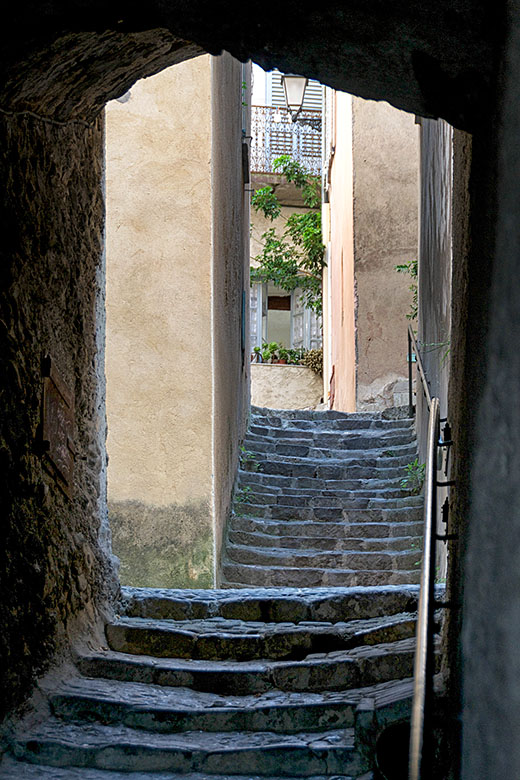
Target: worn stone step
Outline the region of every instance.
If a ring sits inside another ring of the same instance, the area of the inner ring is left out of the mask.
[[[272,428],[251,424],[246,436],[246,441],[254,442],[263,441],[277,443],[298,443],[321,448],[328,447],[335,449],[375,449],[387,446],[396,446],[410,444],[415,437],[415,433],[412,428],[405,428],[386,430],[379,429],[375,430],[370,429],[350,431],[329,431],[312,429],[288,428]]]
[[[272,454],[268,456],[263,453],[257,453],[254,464],[251,460],[249,464],[250,469],[255,469],[263,474],[296,477],[315,477],[329,479],[347,479],[351,477],[374,478],[380,475],[384,478],[385,474],[392,472],[395,476],[404,476],[404,468],[410,461],[410,456],[406,454],[400,457],[382,454],[353,458],[346,455],[340,458],[309,458],[303,459],[282,457]]]
[[[122,587],[123,612],[126,616],[162,620],[197,620],[214,617],[246,621],[261,621],[267,623],[313,621],[334,623],[340,621],[386,617],[401,613],[416,612],[418,603],[419,589],[416,584],[407,586],[327,588],[304,588],[274,587],[243,589],[222,589],[192,590]],[[443,589],[438,587],[439,600]]]
[[[75,767],[58,767],[37,765],[19,761],[9,756],[5,756],[0,764],[0,780],[208,780],[208,773],[185,773],[181,775],[171,773],[123,772]],[[211,780],[282,780],[281,776],[271,777],[247,774],[246,775],[228,774],[211,774]],[[345,775],[335,775],[333,780],[373,780],[373,774],[370,772],[358,778]],[[308,780],[331,780],[330,776],[321,775],[309,777]],[[300,780],[300,778],[286,776],[283,780]]]
[[[396,641],[373,645],[366,645],[347,650],[311,655],[300,661],[223,661],[165,658],[108,651],[81,656],[78,660],[79,671],[87,677],[137,682],[170,687],[189,687],[197,691],[218,692],[223,695],[236,695],[259,694],[273,689],[298,692],[342,691],[365,687],[408,677],[412,675],[415,639],[409,638]]]
[[[326,460],[331,459],[338,460],[346,456],[358,459],[383,457],[383,452],[393,452],[388,458],[400,458],[407,457],[412,460],[417,456],[416,443],[409,437],[405,442],[404,437],[396,437],[386,440],[364,437],[345,439],[334,444],[327,441],[320,442],[311,440],[289,439],[272,440],[247,434],[244,443],[246,450],[253,453],[255,457],[262,453],[266,455],[285,456]]]
[[[297,507],[342,507],[360,499],[376,500],[406,498],[410,496],[410,492],[398,488],[376,489],[335,490],[318,490],[270,489],[263,486],[256,486],[244,492],[237,490],[238,503],[236,499],[234,504],[240,507],[244,504],[292,506]]]
[[[312,420],[317,421],[340,420],[381,420],[388,421],[393,420],[413,422],[413,418],[410,418],[406,413],[407,407],[395,407],[390,410],[385,410],[381,412],[344,412],[333,410],[326,410],[320,411],[295,409],[297,410],[273,409],[269,407],[260,407],[251,405],[251,414],[253,418],[257,416],[275,416],[283,420]]]
[[[337,569],[325,570],[321,568],[306,567],[302,568],[292,568],[272,566],[257,566],[226,561],[223,565],[222,570],[223,574],[222,587],[251,587],[288,586],[297,588],[302,587],[331,587],[338,586],[342,587],[417,584],[420,578],[420,571],[419,566],[412,570],[370,570]]]
[[[318,521],[322,520],[333,521],[348,520],[356,516],[360,510],[380,510],[384,512],[393,509],[397,510],[422,509],[424,501],[423,496],[408,496],[404,498],[383,499],[371,498],[361,498],[346,500],[340,507],[327,505],[319,507],[305,506],[296,507],[291,505],[271,504],[258,504],[245,502],[234,510],[241,516],[245,516],[283,520],[292,520],[296,519]]]
[[[329,432],[342,431],[346,432],[353,431],[378,431],[383,432],[393,430],[413,430],[413,420],[409,418],[401,420],[387,420],[375,417],[359,418],[309,420],[300,418],[284,419],[276,415],[258,415],[252,414],[250,420],[251,427],[256,426],[268,429],[269,431],[300,430]]]
[[[124,617],[106,626],[107,641],[112,650],[125,653],[204,660],[302,659],[310,654],[351,648],[361,644],[372,644],[413,636],[415,629],[415,617],[408,613],[398,615],[335,623],[329,622],[270,623],[227,619],[221,617],[195,621],[174,621]]]
[[[354,535],[341,537],[291,535],[278,535],[230,530],[228,534],[229,543],[233,545],[274,549],[315,549],[320,551],[335,552],[357,551],[374,552],[381,550],[389,552],[419,549],[421,539],[418,535],[412,536],[390,536],[362,538]]]
[[[318,522],[308,521],[281,521],[258,518],[243,517],[234,515],[231,520],[229,533],[250,533],[270,537],[274,546],[276,537],[291,536],[289,537],[324,538],[343,540],[354,538],[365,539],[401,537],[421,537],[423,530],[423,521],[419,520],[413,522],[403,521],[386,522],[376,521],[363,523],[359,522],[330,522],[322,521]]]
[[[398,685],[394,681],[342,691],[308,692],[289,692],[273,689],[268,692],[242,695],[225,695],[134,682],[79,677],[66,682],[50,699],[51,707],[56,717],[69,722],[98,722],[110,725],[121,725],[158,733],[175,733],[186,731],[224,732],[229,731],[268,731],[276,733],[297,733],[301,731],[324,731],[341,728],[351,728],[355,722],[357,709],[363,700],[370,699],[381,707],[397,697],[410,696],[409,686]]]
[[[241,545],[227,544],[227,553],[230,560],[235,562],[263,566],[273,565],[278,567],[299,568],[310,566],[314,568],[319,567],[325,569],[348,569],[397,570],[409,570],[420,563],[422,554],[421,550],[390,551],[382,550],[376,552],[366,551],[329,551],[325,552],[315,549],[270,549]]]
[[[382,418],[381,412],[345,412],[333,410],[306,410],[298,409],[294,410],[290,409],[274,409],[270,407],[260,407],[255,405],[251,405],[251,415],[275,415],[282,419],[287,420],[299,419],[306,420],[323,420],[346,419],[365,419]]]
[[[298,477],[270,474],[257,471],[245,471],[241,468],[238,472],[238,479],[240,486],[249,485],[257,489],[261,487],[269,489],[277,489],[285,491],[306,490],[328,490],[333,491],[338,490],[343,491],[357,489],[384,489],[390,487],[399,487],[401,481],[405,475],[404,470],[395,470],[395,476],[391,477],[387,476],[382,478],[372,476],[365,478],[352,478],[338,479],[314,476],[310,477]]]
[[[323,731],[354,726],[355,710],[365,691],[305,693],[272,690],[261,694],[238,696],[193,691],[187,688],[168,688],[141,683],[79,678],[64,685],[50,700],[55,715],[65,721],[95,721],[110,725],[119,725],[160,733],[176,733],[186,731],[224,732],[235,731],[268,731],[276,733],[296,733],[300,731]]]
[[[359,759],[354,750],[353,729],[285,735],[268,732],[247,732],[215,733],[185,732],[181,734],[147,734],[124,726],[109,726],[92,723],[84,725],[66,724],[57,719],[49,719],[30,735],[20,735],[17,747],[18,754],[25,759],[61,767],[72,765],[119,771],[175,772],[179,773],[200,772],[211,775],[224,773],[257,774],[262,777],[276,775],[284,777],[352,772],[359,769]]]

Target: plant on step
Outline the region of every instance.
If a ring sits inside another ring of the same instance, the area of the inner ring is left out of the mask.
[[[418,269],[418,259],[412,259],[403,264],[397,264],[393,269],[400,273],[407,273],[412,277],[412,282],[409,288],[412,294],[412,298],[410,312],[405,316],[410,320],[416,320],[418,315],[418,287],[417,283]]]
[[[419,464],[417,457],[415,460],[404,467],[406,474],[400,483],[402,489],[408,491],[412,495],[418,495],[421,491],[424,482],[425,474],[426,464]]]
[[[323,349],[321,348],[319,349],[312,349],[307,351],[304,356],[302,360],[302,365],[312,369],[318,375],[322,376],[323,370]]]
[[[239,454],[240,465],[243,470],[256,472],[261,471],[261,465],[257,459],[255,453],[246,449],[242,444],[240,447],[240,456]]]
[[[249,486],[244,486],[237,489],[235,492],[233,501],[235,514],[239,516],[243,516],[244,512],[244,508],[246,504],[252,504],[252,488]]]

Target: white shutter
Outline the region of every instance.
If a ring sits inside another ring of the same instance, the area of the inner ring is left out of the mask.
[[[302,291],[299,287],[292,292],[291,299],[291,348],[301,348],[305,346],[305,309],[301,300]]]
[[[310,317],[309,318],[309,347],[312,349],[318,349],[322,347],[322,317],[317,315],[311,310],[309,310]]]
[[[250,292],[250,340],[251,352],[255,346],[262,346],[262,284],[257,283],[251,285]]]

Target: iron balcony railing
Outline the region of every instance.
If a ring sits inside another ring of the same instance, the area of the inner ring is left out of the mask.
[[[298,161],[313,175],[321,175],[322,163],[322,111],[302,111],[295,122],[291,121],[290,113],[286,108],[265,106],[252,106],[251,133],[251,172],[256,173],[274,173],[272,164],[274,159],[282,155],[290,155],[292,159]]]

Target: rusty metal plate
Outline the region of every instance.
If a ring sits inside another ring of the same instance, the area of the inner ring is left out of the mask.
[[[52,467],[53,474],[62,490],[71,498],[72,492],[74,465],[74,397],[63,381],[50,358],[46,358],[44,362],[44,375],[42,429],[43,447],[46,459]]]

